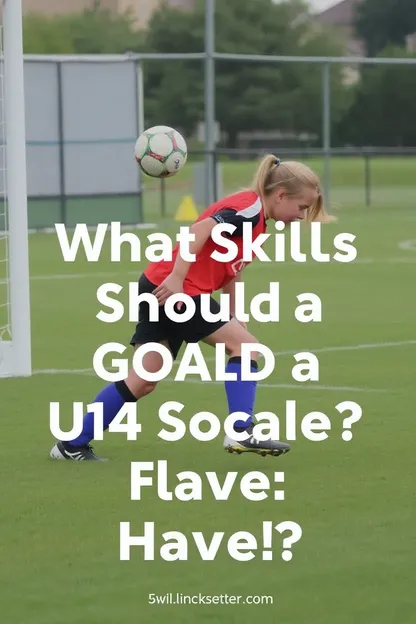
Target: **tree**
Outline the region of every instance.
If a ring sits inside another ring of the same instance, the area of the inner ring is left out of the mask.
[[[68,25],[73,36],[73,44],[75,53],[84,54],[121,54],[127,51],[139,52],[143,46],[143,35],[136,30],[134,18],[130,10],[123,13],[119,13],[104,9],[98,8],[88,10],[68,17]]]
[[[23,24],[23,34],[24,52],[27,54],[69,54],[73,53],[73,43],[71,34],[66,25],[60,17],[47,17],[41,14],[32,13],[24,17]]]
[[[367,56],[375,56],[382,50],[390,45],[404,47],[406,36],[416,31],[416,13],[415,0],[363,0],[356,6],[355,27],[357,35],[366,43]]]
[[[47,17],[42,14],[30,14],[25,17],[23,26],[24,50],[26,54],[94,54],[105,53],[112,54],[123,53],[127,51],[140,51],[143,46],[143,35],[135,29],[134,18],[130,12],[119,14],[105,9],[95,8],[79,13]]]
[[[321,66],[298,63],[255,63],[236,61],[221,61],[216,63],[216,115],[221,127],[228,132],[230,147],[234,146],[238,132],[244,130],[281,130],[295,132],[320,132],[322,103],[321,92]],[[249,2],[238,0],[227,0],[216,4],[216,51],[227,53],[277,55],[341,54],[342,49],[327,33],[315,31],[305,4],[301,2],[284,2],[277,4],[269,0],[257,0]],[[200,61],[146,63],[146,116],[149,123],[165,123],[181,127],[188,133],[193,131],[197,122],[203,120],[204,102],[204,67]],[[164,6],[153,17],[148,30],[147,49],[153,52],[202,52],[204,48],[204,2],[198,0],[194,11],[186,12]],[[334,118],[342,114],[346,105],[344,98],[339,95],[342,90],[339,67],[333,67]]]
[[[416,91],[416,65],[385,65],[364,67],[357,90],[355,100],[350,110],[342,122],[342,132],[344,140],[359,145],[400,147],[416,145],[416,128],[414,122],[414,102]],[[416,58],[416,54],[411,54],[402,48],[388,47],[382,51],[379,56]]]

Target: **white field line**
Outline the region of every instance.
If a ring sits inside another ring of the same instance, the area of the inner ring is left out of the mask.
[[[320,353],[338,352],[353,351],[373,349],[397,347],[405,346],[416,345],[416,339],[413,340],[393,342],[371,343],[366,343],[355,345],[324,347],[309,350],[303,349],[274,352],[274,355],[292,355],[303,352]]]
[[[299,353],[311,353],[315,354],[320,353],[342,352],[375,349],[396,347],[416,345],[416,339],[413,340],[393,342],[371,343],[365,343],[356,345],[336,346],[317,348],[278,351],[273,352],[273,355],[278,356],[282,356],[295,355]],[[208,362],[215,361],[215,357],[208,357],[204,359]]]
[[[340,386],[336,386],[316,384],[309,384],[309,385],[301,383],[295,384],[274,384],[259,382],[260,388],[277,389],[284,389],[322,391],[360,392],[367,393],[384,393],[389,391],[386,389],[378,389]],[[197,384],[202,382],[198,380],[186,380],[186,383]],[[208,383],[223,385],[224,382],[214,380]],[[168,379],[168,381],[179,383],[173,379]]]
[[[89,278],[125,275],[135,275],[139,276],[143,269],[144,263],[134,271],[111,271],[99,273],[95,272],[85,273],[63,274],[39,275],[30,276],[33,281],[41,280]],[[383,258],[359,258],[348,265],[363,264],[370,264],[374,263],[381,264],[412,264],[416,263],[416,258],[407,257]],[[263,270],[264,266],[276,268],[288,268],[310,266],[316,263],[297,263],[293,262],[287,263],[274,262],[266,263],[254,263],[250,266],[250,270]],[[333,262],[331,263],[323,263],[324,265],[329,264],[340,264]]]
[[[318,384],[314,385],[296,384],[274,384],[259,382],[261,388],[274,389],[306,390],[319,391],[332,391],[351,392],[374,393],[384,393],[389,391],[386,389],[378,389],[354,387],[322,385]],[[76,375],[97,376],[93,369],[44,369],[34,371],[34,375]],[[161,383],[177,383],[196,384],[207,383],[196,379],[187,379],[183,381],[179,381],[173,378],[169,378],[162,379]],[[213,380],[208,383],[222,386],[225,382]]]
[[[287,384],[277,384],[261,383],[261,387],[272,389],[276,388],[330,391],[361,392],[365,393],[384,392],[388,392],[388,389],[379,389],[352,387],[319,385]],[[409,341],[390,342],[340,346],[336,347],[325,347],[308,351],[314,353],[341,352],[395,347],[415,345],[416,340],[407,340]],[[82,369],[39,369],[34,371],[34,375],[95,375],[95,371],[89,367]],[[308,350],[292,350],[273,353],[276,355],[291,355],[306,351]],[[194,384],[203,382],[196,380],[186,380],[182,383],[189,383]],[[162,381],[174,383],[179,383],[178,380],[167,378]],[[218,384],[222,384],[223,382],[212,381],[211,383]],[[206,361],[213,361],[215,358],[206,358]]]
[[[396,347],[416,345],[416,339],[412,340],[393,342],[371,343],[365,343],[356,345],[336,346],[325,347],[313,349],[301,349],[273,352],[273,355],[278,356],[294,355],[300,353],[320,353],[339,352],[363,350]],[[34,371],[34,374],[86,374],[90,373],[95,374],[93,368],[85,368],[81,369],[39,369]],[[208,357],[203,359],[207,362],[215,362],[215,357]]]
[[[374,264],[372,263],[379,264],[416,264],[416,258],[406,257],[395,257],[393,258],[380,259],[372,258],[359,258],[349,264]]]
[[[398,245],[401,250],[415,252],[416,250],[416,239],[411,239],[413,240],[409,240],[403,241]]]
[[[118,271],[100,272],[64,274],[47,275],[43,275],[33,276],[30,279],[34,281],[65,280],[66,279],[104,278],[111,277],[122,277],[128,275],[135,275],[138,279],[142,271],[139,268],[135,271]]]
[[[142,271],[142,267],[138,267],[136,271],[122,271],[67,273],[62,274],[34,275],[30,276],[30,281],[44,281],[80,279],[94,279],[112,277],[120,277],[134,275],[138,278]],[[370,258],[359,258],[350,264],[350,266],[357,264],[416,264],[416,258],[402,257],[395,258],[386,258],[382,259]],[[303,263],[271,263],[266,266],[272,266],[280,268],[311,266]],[[264,263],[260,265],[254,264],[250,269],[250,271],[264,269]],[[4,284],[8,281],[1,279],[0,284]]]

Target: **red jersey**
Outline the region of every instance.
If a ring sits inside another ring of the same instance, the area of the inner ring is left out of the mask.
[[[195,261],[191,263],[184,282],[184,293],[191,296],[195,296],[204,293],[212,293],[222,288],[232,281],[236,276],[250,261],[243,262],[243,241],[242,236],[244,223],[251,223],[252,241],[266,231],[266,223],[263,208],[259,197],[254,191],[243,191],[227,197],[209,206],[198,218],[197,222],[211,217],[219,223],[226,223],[236,226],[235,232],[226,235],[231,237],[238,249],[238,253],[232,261],[226,262],[215,260],[211,257],[215,250],[222,255],[227,254],[227,249],[213,241],[211,236],[206,242],[201,250],[196,256]],[[179,242],[173,250],[171,261],[161,261],[150,263],[144,272],[147,278],[157,286],[172,272],[179,250]]]

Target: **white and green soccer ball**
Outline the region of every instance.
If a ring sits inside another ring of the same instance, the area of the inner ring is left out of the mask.
[[[136,160],[139,166],[144,173],[151,177],[160,178],[167,178],[175,175],[182,169],[186,162],[187,158],[187,145],[182,135],[177,131],[171,127],[159,125],[149,128],[141,134],[136,143],[134,151]]]

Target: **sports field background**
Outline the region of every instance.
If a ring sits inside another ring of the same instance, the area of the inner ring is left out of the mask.
[[[414,159],[373,160],[373,207],[365,208],[361,169],[355,160],[332,162],[332,196],[338,221],[324,228],[324,251],[332,251],[332,240],[339,231],[357,235],[358,260],[352,264],[267,264],[255,262],[244,272],[249,298],[268,289],[270,281],[279,281],[281,289],[281,322],[275,325],[249,324],[256,338],[281,355],[266,387],[259,386],[256,412],[267,410],[282,416],[286,400],[296,399],[300,418],[313,409],[327,413],[333,426],[328,441],[315,444],[299,436],[288,455],[278,459],[228,455],[222,451],[222,439],[203,444],[188,437],[171,445],[159,439],[158,409],[165,401],[176,400],[185,404],[183,416],[187,421],[197,411],[208,410],[223,418],[227,409],[222,384],[165,382],[138,406],[143,431],[137,442],[128,442],[122,434],[112,434],[96,445],[96,451],[111,458],[110,463],[53,463],[47,456],[53,441],[49,431],[49,402],[60,401],[68,425],[72,401],[92,401],[104,383],[90,372],[95,349],[110,340],[127,344],[134,327],[125,319],[111,326],[97,321],[96,289],[110,280],[124,286],[137,278],[144,265],[129,263],[127,247],[121,264],[110,264],[107,246],[101,262],[89,265],[81,255],[75,263],[64,263],[54,234],[30,235],[33,354],[33,378],[0,380],[0,410],[2,418],[0,549],[1,620],[10,624],[114,624],[120,622],[207,622],[248,623],[257,618],[288,624],[413,624],[415,616],[414,571],[415,534],[414,401],[416,278],[416,214],[414,202]],[[209,541],[213,532],[247,530],[261,538],[261,521],[295,520],[304,530],[290,563],[280,560],[282,539],[276,534],[273,545],[274,561],[238,563],[231,559],[222,545],[216,561],[202,562],[191,544],[188,562],[169,563],[158,560],[145,563],[133,548],[131,562],[119,562],[119,522],[129,520],[133,531],[140,535],[145,521],[156,521],[156,535],[175,529],[187,534],[200,529]],[[223,480],[228,471],[262,470],[273,482],[273,471],[285,471],[285,502],[247,502],[235,488],[228,502],[216,502],[205,489],[203,502],[162,502],[150,487],[141,501],[130,502],[130,462],[168,460],[170,483],[175,486],[174,475],[184,470],[215,471]],[[273,605],[149,606],[148,593],[273,596]],[[294,352],[315,351],[320,360],[320,381],[315,384],[298,385],[290,378]],[[303,325],[294,320],[297,294],[314,291],[323,301],[323,323]],[[363,419],[353,427],[353,442],[341,441],[342,423],[334,405],[345,400],[357,401],[363,409]],[[224,174],[226,192],[248,184],[253,174],[253,164],[228,164]],[[144,216],[173,237],[179,224],[158,218],[157,204],[149,203]],[[173,215],[183,191],[174,185],[188,181],[186,170],[168,189],[169,215]],[[102,222],[111,217],[102,203]],[[87,214],[82,211],[76,217],[84,222]],[[148,232],[136,231],[144,241]],[[307,252],[307,230],[302,234]]]
[[[352,156],[332,157],[330,163],[330,174],[331,194],[329,201],[337,206],[366,206],[368,191],[372,207],[393,205],[398,201],[401,206],[412,207],[414,202],[413,191],[414,173],[416,169],[416,158],[412,156],[395,156],[390,157],[382,156],[371,156],[367,162],[369,169],[369,185],[366,189],[366,161],[364,157]],[[116,219],[124,223],[137,223],[140,219],[140,206],[143,212],[143,221],[150,223],[159,222],[161,218],[174,216],[184,196],[193,194],[193,169],[194,161],[190,160],[186,167],[176,178],[166,181],[164,199],[161,182],[144,177],[142,181],[144,188],[141,200],[136,196],[122,197],[86,197],[82,199],[67,197],[66,202],[66,224],[71,227],[80,222],[95,224]],[[232,161],[224,158],[221,162],[224,193],[231,193],[250,184],[257,164],[257,160],[244,160]],[[61,202],[60,197],[49,199],[34,199],[29,202],[29,227],[34,228],[45,228],[62,221]],[[318,157],[311,157],[302,160],[314,168],[321,176],[324,172],[324,160]],[[197,206],[200,211],[204,206]]]

